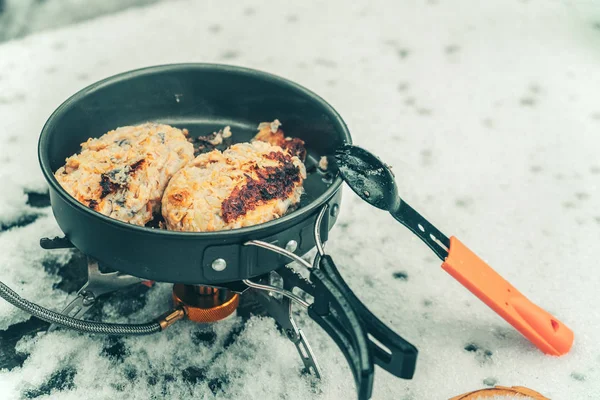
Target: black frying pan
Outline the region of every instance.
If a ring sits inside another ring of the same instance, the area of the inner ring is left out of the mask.
[[[318,211],[327,203],[331,211],[324,222],[329,230],[334,224],[341,199],[341,177],[327,183],[313,170],[320,156],[333,153],[334,149],[351,140],[347,127],[333,108],[315,94],[287,80],[262,72],[230,66],[202,64],[183,64],[146,68],[114,76],[87,87],[70,98],[53,113],[42,130],[39,142],[39,159],[45,177],[49,184],[52,208],[59,226],[74,245],[88,255],[113,269],[147,279],[166,282],[193,284],[217,284],[250,278],[281,267],[289,261],[268,251],[243,245],[248,239],[260,240],[284,246],[292,239],[298,243],[295,253],[304,254],[315,246],[312,230]],[[208,233],[174,232],[130,225],[107,217],[84,206],[69,195],[54,178],[53,173],[64,164],[66,158],[80,150],[80,144],[90,137],[97,137],[117,127],[152,121],[162,122],[181,128],[187,128],[192,136],[207,135],[228,125],[232,128],[234,142],[248,141],[255,134],[258,122],[276,119],[280,120],[287,135],[304,139],[308,151],[307,168],[311,172],[304,184],[306,193],[298,210],[277,220],[256,226],[234,230]],[[221,258],[226,261],[217,265],[216,271],[212,262]]]

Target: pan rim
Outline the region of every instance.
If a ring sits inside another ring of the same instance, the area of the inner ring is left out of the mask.
[[[231,239],[245,235],[259,233],[293,221],[299,222],[329,200],[339,189],[343,181],[338,173],[332,184],[319,196],[308,204],[280,218],[261,224],[235,229],[210,232],[193,232],[162,230],[131,224],[108,217],[83,205],[70,195],[66,191],[57,181],[51,169],[47,150],[48,135],[55,121],[67,110],[80,99],[106,86],[135,77],[166,71],[174,71],[190,69],[219,71],[237,74],[265,80],[275,83],[302,94],[323,108],[333,120],[334,125],[342,132],[344,144],[351,144],[352,140],[347,126],[341,116],[331,105],[318,95],[310,90],[292,81],[274,74],[254,69],[226,64],[206,63],[176,63],[151,66],[128,71],[107,77],[80,90],[65,100],[50,116],[42,128],[38,142],[38,160],[45,178],[50,187],[65,201],[76,209],[102,222],[115,226],[127,231],[131,231],[141,234],[154,235],[182,239],[216,238]]]

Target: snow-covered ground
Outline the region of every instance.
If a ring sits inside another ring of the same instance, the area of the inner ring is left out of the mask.
[[[113,13],[130,7],[146,5],[161,0],[0,0],[0,42],[25,36],[35,32],[61,27],[107,14]]]
[[[97,80],[131,68],[175,62],[222,62],[258,68],[290,78],[322,95],[344,116],[357,143],[371,149],[394,167],[402,195],[447,234],[459,237],[530,298],[570,326],[577,336],[571,353],[559,359],[543,355],[443,271],[428,249],[386,214],[368,207],[347,190],[338,226],[332,232],[329,248],[349,283],[368,306],[420,350],[417,373],[412,381],[398,380],[378,369],[373,398],[414,400],[443,399],[489,385],[525,385],[553,399],[600,399],[600,330],[598,253],[600,236],[600,6],[591,1],[461,1],[425,0],[353,2],[313,0],[285,6],[275,0],[256,2],[227,0],[216,2],[172,1],[127,11],[0,45],[0,277],[25,297],[59,310],[81,282],[83,259],[75,253],[42,251],[37,244],[39,237],[60,233],[43,196],[34,194],[46,190],[36,157],[37,136],[46,118],[68,95]],[[294,346],[278,333],[272,320],[255,318],[243,326],[236,318],[207,330],[187,322],[153,337],[116,340],[58,331],[18,339],[12,332],[42,329],[6,303],[0,301],[0,360],[13,368],[0,371],[0,398],[105,399],[110,398],[331,399],[352,398],[354,390],[349,370],[335,344],[308,319],[300,318],[324,370],[324,379],[317,383],[299,373],[301,365]],[[137,288],[104,303],[100,315],[108,321],[144,321],[166,310],[170,286],[158,285],[150,290]],[[1,345],[16,342],[17,354]]]

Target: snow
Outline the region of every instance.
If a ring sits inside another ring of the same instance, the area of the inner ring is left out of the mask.
[[[600,85],[600,7],[595,2],[569,1],[446,2],[441,0],[363,3],[306,1],[285,7],[274,1],[173,1],[128,11],[0,45],[0,184],[0,225],[12,226],[24,215],[36,214],[36,221],[0,232],[0,279],[27,298],[58,310],[74,295],[52,287],[62,279],[54,269],[43,268],[45,262],[66,266],[72,256],[68,251],[42,251],[38,246],[39,237],[59,234],[50,209],[29,207],[25,192],[46,190],[36,155],[37,135],[50,113],[72,93],[101,78],[133,68],[173,62],[223,62],[262,69],[299,82],[327,99],[347,121],[355,142],[371,150],[394,168],[402,196],[447,235],[456,235],[528,297],[558,317],[576,333],[573,351],[560,358],[545,356],[439,268],[439,263],[422,243],[383,212],[371,208],[346,189],[340,219],[327,246],[352,289],[378,316],[420,349],[415,379],[399,380],[377,369],[374,399],[444,399],[487,386],[484,381],[504,386],[526,386],[554,399],[600,399],[598,283],[597,252],[600,235],[599,187],[600,109],[597,90]],[[0,398],[14,399],[39,390],[61,370],[65,388],[38,397],[55,399],[158,398],[351,399],[354,391],[351,375],[334,343],[302,313],[298,316],[325,373],[321,383],[300,374],[301,362],[293,345],[278,333],[271,319],[253,318],[225,350],[223,343],[242,326],[238,317],[213,326],[214,334],[200,334],[207,328],[183,322],[153,337],[122,339],[122,358],[103,355],[109,339],[61,331],[22,338],[17,349],[30,355],[22,366],[0,372]],[[117,296],[102,305],[103,320],[144,322],[167,310],[170,285],[160,284],[141,294],[145,304],[123,317]],[[0,330],[27,318],[21,312],[0,301]]]
[[[0,5],[0,41],[18,38],[36,32],[63,26],[114,12],[131,7],[145,5],[159,0],[46,0],[42,1],[36,0],[1,0]]]
[[[0,199],[0,226],[8,226],[17,222],[22,218],[22,216],[28,212],[27,207],[23,205],[26,203],[27,197],[22,188],[7,177],[0,175],[0,186],[6,189]]]
[[[63,265],[69,261],[71,254],[63,250],[49,252],[42,249],[39,245],[39,238],[45,236],[53,237],[61,233],[51,215],[51,211],[47,208],[40,212],[40,216],[32,223],[22,228],[13,228],[0,234],[0,263],[2,267],[1,280],[12,288],[21,296],[36,302],[45,307],[57,305],[66,302],[67,294],[59,290],[53,290],[53,284],[61,281],[54,273],[45,271],[44,263]],[[29,319],[29,315],[17,309],[3,300],[0,304],[0,329],[4,330],[11,325]]]

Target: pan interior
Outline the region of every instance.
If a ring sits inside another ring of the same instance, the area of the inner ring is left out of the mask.
[[[80,150],[80,144],[92,137],[97,137],[117,127],[148,122],[161,122],[180,128],[188,128],[192,137],[207,135],[229,125],[233,133],[232,142],[242,142],[250,140],[257,132],[258,123],[279,119],[287,136],[298,137],[305,141],[308,154],[306,165],[309,176],[304,184],[305,192],[299,210],[330,190],[335,191],[342,181],[317,172],[317,164],[320,157],[327,154],[331,156],[336,148],[351,140],[343,122],[330,106],[313,93],[286,80],[264,73],[240,68],[205,64],[182,64],[148,68],[111,77],[79,92],[60,106],[50,118],[43,130],[39,143],[41,165],[51,185],[64,195],[68,196],[52,175],[64,163],[66,158]],[[333,167],[334,163],[330,158],[329,166]]]

